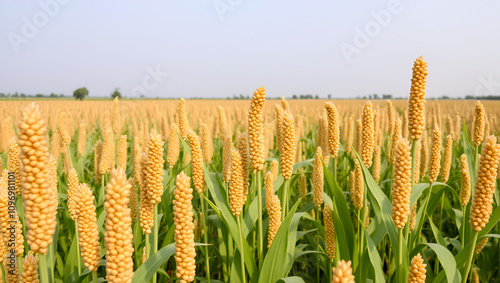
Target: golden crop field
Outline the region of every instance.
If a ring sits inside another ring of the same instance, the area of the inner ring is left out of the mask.
[[[183,100],[45,101],[2,101],[0,115],[1,122],[0,239],[1,282],[366,282],[493,282],[500,277],[500,195],[497,184],[500,147],[495,136],[499,134],[500,101],[425,100],[427,64],[420,58],[415,61],[408,100],[267,100],[264,86],[256,89],[251,100]]]

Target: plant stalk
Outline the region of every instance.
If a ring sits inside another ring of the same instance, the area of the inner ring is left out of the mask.
[[[284,221],[285,217],[288,213],[288,209],[289,197],[290,197],[288,193],[289,189],[289,184],[290,180],[284,180],[283,193],[283,198],[282,203],[283,201],[283,210],[282,217],[281,221]]]
[[[151,251],[150,252],[150,256],[154,255],[157,252],[158,248],[158,234],[159,230],[158,211],[158,204],[154,204],[154,222],[152,234],[152,242],[152,246],[150,247]],[[152,278],[152,282],[155,283],[157,282],[157,274],[156,271]]]
[[[462,276],[462,283],[466,283],[467,281],[468,275],[471,268],[472,262],[473,257],[476,244],[478,236],[478,232],[474,230],[473,233],[473,238],[471,247],[468,254],[468,257],[465,269],[464,270]]]
[[[96,270],[92,271],[92,273],[93,283],[98,283],[98,279],[97,270]]]
[[[51,282],[49,279],[49,273],[47,263],[47,258],[46,254],[40,254],[38,255],[39,259],[39,270],[40,282],[45,282],[49,283]]]
[[[397,274],[399,279],[398,282],[405,282],[404,277],[403,262],[403,251],[402,253],[403,247],[403,229],[398,229],[398,265],[397,270],[398,268],[398,272]]]
[[[2,277],[2,281],[5,282],[6,282],[6,276],[5,272],[4,263],[2,263],[4,262],[0,263],[0,268]]]
[[[203,235],[205,244],[208,244],[208,240],[206,224],[206,211],[204,197],[200,197],[201,204],[202,214]],[[205,259],[206,275],[206,279],[208,283],[210,283],[210,267],[208,250],[208,246],[204,246],[205,252]]]
[[[241,222],[242,214],[241,214],[237,217],[237,223],[239,231],[239,238],[240,244],[241,250],[240,248],[241,264],[241,269],[242,273],[243,283],[246,283],[246,278],[245,265],[244,258],[243,239],[243,235],[241,226]]]
[[[76,236],[77,254],[77,259],[78,273],[78,277],[81,273],[81,253],[80,249],[79,238],[78,224],[75,220],[75,232]]]
[[[463,206],[462,209],[463,218],[462,221],[462,238],[461,240],[462,250],[465,246],[465,234],[466,228],[465,230],[466,220],[466,206]]]
[[[256,177],[256,186],[258,201],[258,251],[259,267],[259,271],[262,267],[263,261],[263,238],[262,217],[262,200],[261,179],[261,172],[257,172],[255,173]]]

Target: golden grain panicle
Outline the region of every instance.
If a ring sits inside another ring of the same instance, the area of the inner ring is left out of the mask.
[[[15,192],[18,196],[22,193],[21,180],[21,173],[20,169],[21,165],[19,158],[20,149],[16,138],[14,137],[13,136],[9,143],[8,148],[8,155],[9,171],[14,173],[15,177]]]
[[[178,118],[178,122],[180,134],[182,138],[182,139],[186,139],[189,127],[189,123],[188,121],[184,98],[181,98],[179,102],[177,112]]]
[[[342,260],[341,260],[337,263],[337,267],[333,267],[332,283],[355,283],[355,277],[352,273],[351,261],[344,262],[346,261]]]
[[[57,223],[56,218],[56,214],[57,204],[54,203],[54,198],[51,174],[49,167],[49,161],[48,144],[45,135],[47,131],[44,119],[43,119],[39,108],[34,102],[23,109],[18,127],[19,145],[21,149],[20,155],[20,159],[22,163],[22,181],[25,218],[27,228],[27,241],[32,251],[42,254],[46,254],[48,246],[52,243],[53,237]]]
[[[77,190],[79,186],[79,181],[77,173],[75,168],[71,168],[68,175],[68,184],[67,201],[68,209],[70,213],[70,216],[75,222],[77,218],[77,202],[75,197],[76,195]]]
[[[269,217],[268,242],[268,248],[270,247],[277,232],[281,224],[281,204],[279,199],[274,193],[274,184],[273,177],[271,172],[267,172],[265,178],[265,204]]]
[[[411,81],[411,85],[409,101],[408,126],[409,126],[409,136],[410,140],[418,140],[420,139],[425,128],[425,111],[426,79],[428,74],[427,69],[427,63],[424,61],[422,55],[416,60],[414,61],[412,78]]]
[[[23,271],[20,277],[21,277],[21,281],[24,283],[39,283],[38,264],[38,256],[33,254],[31,251],[28,255],[26,255],[22,261],[22,267]]]
[[[175,254],[175,258],[177,270],[177,276],[180,280],[181,283],[188,282],[192,282],[194,279],[196,267],[195,257],[196,253],[194,245],[194,231],[193,214],[192,197],[193,199],[192,189],[190,186],[190,178],[182,171],[176,178],[176,187],[174,190],[174,197],[173,204],[175,229],[174,236],[176,250]]]
[[[403,138],[398,141],[395,149],[394,170],[392,197],[392,217],[397,229],[403,229],[410,213],[411,176],[411,158],[409,145],[406,139]]]
[[[178,135],[179,129],[179,128],[175,122],[172,126],[169,138],[167,156],[167,162],[169,166],[170,170],[174,166],[178,159],[180,152],[180,143]]]
[[[245,199],[243,193],[243,179],[241,161],[241,157],[239,153],[236,149],[232,149],[231,154],[232,152],[231,165],[231,179],[229,185],[229,192],[230,208],[233,214],[238,217],[242,211]]]
[[[417,255],[412,258],[409,269],[408,279],[408,283],[425,283],[426,275],[426,267],[427,265],[423,262],[423,258],[421,256],[419,252]]]
[[[483,145],[482,152],[477,173],[477,177],[474,195],[473,194],[470,210],[470,218],[469,222],[475,231],[481,231],[489,221],[493,209],[492,205],[495,188],[498,165],[500,158],[500,145],[496,144],[496,136],[490,136]]]
[[[192,167],[193,184],[197,192],[201,194],[205,189],[204,172],[202,152],[200,141],[199,137],[191,130],[189,130],[188,135],[188,139],[191,150],[192,159],[191,163]]]
[[[330,259],[334,259],[335,257],[335,233],[333,219],[332,214],[333,212],[331,207],[327,204],[326,204],[323,212],[324,218],[323,216],[325,231],[325,250],[327,255]]]
[[[485,129],[485,110],[483,105],[479,100],[476,105],[474,115],[475,113],[474,122],[474,128],[472,141],[475,146],[479,146],[483,140]]]
[[[327,109],[328,117],[328,141],[329,147],[328,145],[329,152],[332,158],[337,158],[340,144],[340,123],[338,114],[336,106],[330,102],[325,102],[325,108]]]
[[[355,163],[354,173],[355,175],[355,188],[354,205],[355,209],[359,211],[362,208],[364,200],[364,182],[362,170],[361,166],[358,160],[356,158]]]
[[[249,152],[251,163],[251,167],[253,172],[262,171],[264,167],[264,160],[265,162],[266,153],[264,150],[264,143],[263,139],[264,135],[263,116],[263,108],[265,101],[266,90],[263,86],[254,92],[252,97],[248,117],[248,132],[249,148]]]
[[[164,162],[163,155],[163,142],[160,135],[154,129],[150,135],[149,143],[148,160],[146,170],[147,186],[147,190],[150,200],[152,204],[156,204],[161,201],[161,197],[163,193],[163,166]]]
[[[368,101],[365,105],[363,112],[362,120],[363,125],[362,132],[362,146],[361,155],[363,162],[367,167],[371,167],[375,142],[374,115],[373,111],[373,107],[371,101]]]
[[[248,139],[247,135],[244,131],[240,136],[240,138],[238,141],[238,150],[241,157],[242,172],[243,180],[243,189],[244,201],[246,201],[249,187],[249,180],[248,147]]]
[[[431,184],[436,181],[440,171],[441,153],[441,133],[438,127],[433,130],[433,140],[431,154],[429,172],[429,180]]]
[[[210,135],[208,127],[206,124],[202,123],[200,127],[200,131],[201,139],[200,137],[201,143],[201,147],[203,160],[205,164],[209,164],[212,158],[213,154],[213,148],[212,139]]]
[[[314,203],[318,208],[323,202],[324,177],[324,176],[322,156],[323,154],[321,147],[317,147],[316,151],[315,158],[312,175],[313,183],[313,199]]]
[[[132,258],[134,250],[132,242],[133,238],[129,204],[130,190],[131,188],[127,180],[125,172],[121,169],[112,169],[110,179],[106,187],[106,196],[104,204],[104,208],[106,213],[104,242],[106,250],[106,278],[108,282],[130,282],[134,273],[133,269],[134,265]]]
[[[127,135],[121,135],[118,141],[118,157],[117,155],[118,162],[117,166],[118,168],[126,170],[127,160],[127,150],[128,148]]]
[[[466,206],[468,203],[470,199],[471,189],[471,182],[470,175],[468,167],[466,155],[462,153],[460,160],[461,182],[460,200],[462,206]]]
[[[443,182],[447,182],[449,177],[450,173],[452,158],[452,153],[453,147],[452,149],[453,143],[453,137],[450,133],[446,138],[445,148],[444,153],[442,165],[442,169],[441,176]]]
[[[290,112],[285,111],[283,116],[282,131],[283,136],[282,137],[281,146],[280,165],[283,177],[286,181],[291,178],[294,163],[295,159],[295,150],[296,152],[295,143],[295,137],[294,120]]]
[[[101,257],[100,253],[101,249],[99,239],[99,234],[97,222],[96,208],[94,204],[94,197],[92,192],[87,184],[80,184],[75,196],[77,207],[77,214],[78,230],[80,246],[80,250],[85,266],[91,271],[97,270],[97,269],[100,264]]]

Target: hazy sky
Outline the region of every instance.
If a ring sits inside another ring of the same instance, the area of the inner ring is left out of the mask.
[[[396,96],[408,96],[413,61],[422,54],[428,63],[428,97],[448,96],[463,96],[467,94],[500,94],[500,1],[429,0],[425,1],[353,1],[305,0],[301,1],[219,0],[189,1],[100,1],[54,0],[28,1],[0,0],[0,93],[63,93],[70,96],[77,87],[87,86],[91,96],[107,96],[118,86],[124,96],[132,97],[143,93],[148,97],[226,97],[241,93],[247,96],[264,83],[271,97],[308,93],[323,97],[346,98],[378,93],[390,93]]]

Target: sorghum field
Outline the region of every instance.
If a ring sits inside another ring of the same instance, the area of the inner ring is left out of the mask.
[[[2,281],[9,282],[399,282],[494,282],[500,278],[500,197],[497,178],[500,149],[498,145],[500,102],[470,101],[425,101],[427,65],[420,57],[414,63],[408,100],[381,101],[339,100],[267,100],[264,86],[255,90],[251,101],[210,100],[70,101],[6,101],[1,104],[1,161],[0,200]]]

